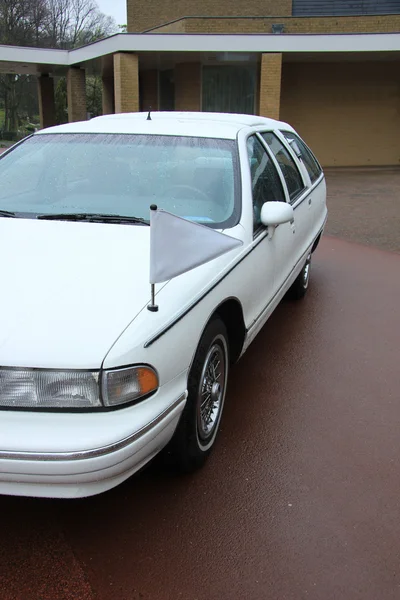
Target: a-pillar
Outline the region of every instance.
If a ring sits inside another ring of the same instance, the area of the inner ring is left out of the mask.
[[[69,122],[81,121],[87,119],[86,92],[85,70],[76,67],[72,67],[68,69],[67,78],[67,90],[68,112],[68,118]]]
[[[201,111],[201,63],[180,63],[175,66],[175,110],[180,111]]]
[[[39,111],[41,128],[44,128],[52,126],[56,124],[55,102],[54,87],[54,80],[47,74],[43,74],[38,77],[38,93]]]
[[[279,119],[280,113],[281,84],[282,74],[282,53],[269,53],[267,54],[262,54],[261,60],[260,83],[259,110],[259,115],[275,119]]]
[[[102,114],[105,115],[114,113],[114,80],[113,76],[106,76],[108,77],[102,76]]]
[[[121,52],[114,54],[113,58],[114,64],[114,82],[115,104],[115,113],[135,112],[139,112],[139,83],[138,68],[139,70],[138,56],[132,53]]]

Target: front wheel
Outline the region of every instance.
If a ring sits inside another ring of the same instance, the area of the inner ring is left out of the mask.
[[[288,297],[294,300],[300,299],[304,297],[308,289],[310,276],[311,264],[311,254],[309,254],[306,261],[304,266],[300,273],[290,288],[288,292]]]
[[[204,464],[213,447],[217,434],[225,400],[229,363],[229,348],[227,332],[224,323],[219,317],[215,317],[208,324],[200,340],[188,378],[188,398],[176,431],[168,449],[169,461],[181,471],[188,472],[198,469]]]

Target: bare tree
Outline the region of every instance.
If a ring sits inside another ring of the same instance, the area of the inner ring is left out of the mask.
[[[39,20],[45,17],[45,0],[0,0],[0,42],[4,44],[21,45],[31,46],[38,42],[41,34],[42,25]],[[18,130],[18,110],[21,100],[21,95],[27,81],[27,76],[19,76],[11,73],[0,76],[0,100],[5,110],[4,129],[9,132]]]
[[[5,44],[25,46],[38,46],[58,48],[71,48],[89,43],[118,31],[118,27],[113,19],[103,14],[99,9],[96,0],[0,0],[0,43]],[[23,87],[30,80],[14,74],[0,75],[0,104],[5,110],[5,121],[3,127],[6,131],[16,131],[18,127],[18,113]]]
[[[0,0],[0,39],[2,44],[23,45],[28,45],[31,43],[32,33],[31,25],[32,21],[32,7],[37,2],[28,0]]]
[[[117,27],[113,19],[101,13],[95,0],[47,0],[48,9],[47,24],[47,33],[51,47],[72,48],[99,39],[115,32]]]
[[[45,24],[47,19],[48,11],[47,0],[35,0],[30,3],[31,8],[30,23],[31,34],[30,35],[34,46],[39,46],[43,43],[44,39],[45,29]]]
[[[45,35],[47,38],[47,45],[55,48],[62,47],[67,38],[70,19],[70,0],[46,0],[47,8],[47,13],[45,19]]]

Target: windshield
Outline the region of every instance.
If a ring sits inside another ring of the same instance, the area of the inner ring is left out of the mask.
[[[49,215],[84,213],[126,216],[149,220],[149,206],[153,204],[179,216],[217,228],[230,227],[237,223],[240,209],[237,197],[237,180],[238,174],[236,145],[233,140],[185,137],[119,134],[39,134],[28,139],[0,159],[0,211],[9,211],[25,218]]]

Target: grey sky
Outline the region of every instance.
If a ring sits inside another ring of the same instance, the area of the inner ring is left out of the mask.
[[[102,12],[115,18],[117,24],[127,24],[126,9],[126,0],[97,0],[99,7]]]

